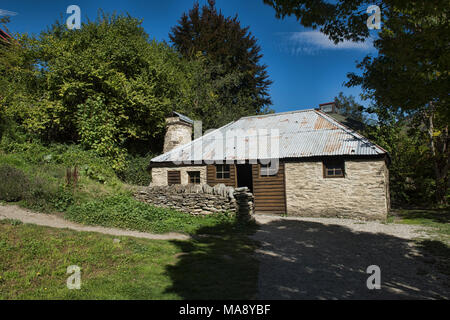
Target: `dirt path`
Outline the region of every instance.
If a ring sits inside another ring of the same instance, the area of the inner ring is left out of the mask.
[[[69,229],[78,231],[103,233],[104,234],[116,236],[125,236],[157,240],[188,240],[191,238],[187,235],[175,233],[161,234],[154,234],[120,229],[95,226],[90,226],[82,225],[68,221],[59,216],[32,212],[21,208],[17,206],[8,206],[0,205],[0,220],[5,219],[14,219],[22,221],[24,223],[33,224],[57,228]]]
[[[256,255],[260,263],[258,287],[258,299],[435,299],[450,298],[450,278],[437,270],[439,262],[428,254],[428,250],[412,240],[418,238],[427,238],[424,227],[395,224],[384,224],[376,222],[362,222],[339,219],[305,218],[285,218],[262,216],[257,216],[257,221],[261,226],[254,237],[261,245]],[[371,274],[365,273],[370,265],[379,265],[381,272],[381,290],[369,290],[366,283]],[[429,238],[424,241],[429,245],[440,245]]]

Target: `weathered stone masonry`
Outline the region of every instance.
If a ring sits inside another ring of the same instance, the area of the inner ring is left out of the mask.
[[[253,195],[249,193],[248,188],[237,188],[237,189],[220,184],[213,187],[205,184],[203,185],[183,185],[161,186],[150,187],[143,189],[136,194],[136,198],[141,201],[157,206],[167,208],[171,208],[185,213],[203,215],[228,212],[235,213],[241,218],[249,220],[253,212]]]
[[[181,177],[181,185],[185,185],[189,184],[189,179],[188,172],[200,172],[200,184],[206,184],[207,175],[206,166],[179,166],[171,168],[169,167],[156,167],[152,168],[152,181],[151,186],[168,186],[168,171],[180,171]]]
[[[347,217],[365,219],[385,219],[389,209],[388,170],[385,161],[381,160],[354,160],[345,162],[346,178],[323,178],[323,162],[307,162],[285,163],[287,215],[301,216]]]

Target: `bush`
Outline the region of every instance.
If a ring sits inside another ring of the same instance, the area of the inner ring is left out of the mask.
[[[30,187],[24,198],[24,205],[29,208],[45,212],[64,211],[74,203],[74,199],[73,192],[69,189],[63,186],[60,186],[54,182],[40,177],[35,177],[30,184]]]
[[[123,170],[118,173],[119,178],[124,182],[130,184],[142,186],[148,186],[151,181],[151,177],[147,169],[149,165],[150,161],[153,156],[152,155],[148,155],[144,157],[140,156],[129,156],[127,160],[126,164]]]
[[[0,200],[11,202],[18,201],[22,200],[26,195],[29,189],[30,182],[23,171],[7,164],[2,164],[4,165],[0,165]]]
[[[194,216],[169,209],[155,207],[138,201],[128,195],[117,195],[72,206],[65,212],[65,217],[70,220],[91,225],[98,225],[143,231],[160,233],[169,232],[182,232],[193,233],[201,227],[209,226],[213,226],[220,222],[228,221],[233,218],[223,215]]]

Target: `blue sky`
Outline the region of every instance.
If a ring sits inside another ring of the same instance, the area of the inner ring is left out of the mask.
[[[273,102],[273,110],[279,112],[318,107],[318,104],[331,101],[341,90],[347,95],[353,94],[359,101],[360,88],[347,88],[343,86],[347,73],[357,71],[355,62],[361,60],[368,54],[376,55],[376,52],[370,43],[343,43],[336,47],[324,36],[317,31],[301,27],[294,17],[281,20],[275,19],[275,11],[260,0],[216,0],[216,5],[227,16],[238,14],[242,26],[250,26],[250,30],[258,39],[264,55],[262,62],[267,65],[270,78],[273,82],[270,92]],[[130,0],[126,1],[112,0],[98,0],[94,1],[80,0],[40,0],[1,0],[0,9],[16,12],[8,26],[11,32],[37,34],[62,16],[65,21],[69,15],[65,13],[68,6],[74,4],[81,8],[82,22],[96,17],[99,8],[107,12],[128,12],[133,16],[143,19],[143,26],[152,39],[169,41],[168,35],[183,13],[192,7],[194,0]],[[201,5],[207,0],[199,0]]]

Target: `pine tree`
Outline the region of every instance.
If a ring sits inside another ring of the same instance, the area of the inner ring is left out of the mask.
[[[211,72],[211,80],[236,79],[232,81],[226,81],[227,87],[222,86],[218,93],[221,108],[226,109],[226,113],[233,114],[235,118],[242,116],[268,112],[268,106],[272,104],[268,91],[271,84],[266,70],[267,66],[260,63],[262,56],[260,47],[257,43],[257,39],[250,33],[248,27],[242,28],[237,17],[225,17],[221,11],[217,11],[214,0],[209,0],[207,4],[200,9],[198,1],[188,13],[183,14],[177,26],[173,27],[169,36],[176,49],[185,57],[189,59],[197,59],[199,55],[205,57]]]

